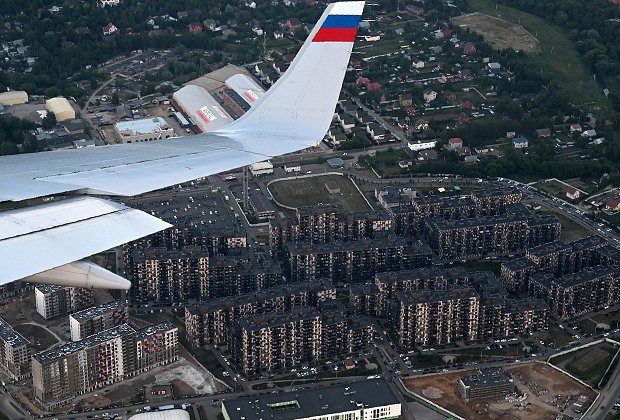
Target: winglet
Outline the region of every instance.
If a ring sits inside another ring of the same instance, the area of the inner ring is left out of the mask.
[[[241,142],[247,150],[271,156],[294,151],[318,144],[322,139],[329,128],[340,92],[364,6],[364,1],[337,2],[328,6],[286,72],[250,110],[238,120],[214,133],[232,137]]]

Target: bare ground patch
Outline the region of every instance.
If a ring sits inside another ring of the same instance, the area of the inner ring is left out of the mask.
[[[505,367],[512,375],[518,390],[527,393],[527,399],[519,404],[502,399],[496,400],[479,401],[466,403],[458,391],[457,385],[460,378],[477,374],[477,370],[460,371],[437,375],[429,375],[410,379],[405,381],[406,387],[420,395],[429,395],[430,399],[435,403],[467,419],[487,420],[506,419],[524,420],[529,419],[555,419],[556,415],[568,400],[573,401],[577,395],[586,395],[592,402],[595,393],[567,376],[542,363],[524,363]],[[553,405],[547,402],[550,397],[559,395],[563,397]]]
[[[468,27],[472,31],[476,32],[483,36],[485,40],[493,47],[500,50],[509,48],[529,54],[539,53],[541,50],[539,41],[521,25],[514,24],[501,19],[477,12],[460,16],[452,19],[455,24]]]

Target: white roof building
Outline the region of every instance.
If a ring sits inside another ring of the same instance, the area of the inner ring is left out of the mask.
[[[182,88],[173,94],[172,100],[193,125],[196,127],[199,132],[205,133],[219,129],[234,121],[230,116],[204,88],[194,85],[187,85]]]
[[[250,165],[250,169],[251,173],[255,176],[266,175],[272,174],[273,172],[273,164],[269,161],[262,161],[264,162],[260,162]]]
[[[172,409],[174,410],[155,411],[137,414],[130,417],[129,416],[129,420],[191,420],[188,412],[184,410],[180,409]]]
[[[166,139],[174,136],[174,129],[161,117],[154,117],[156,118],[122,121],[115,124],[115,130],[119,136],[123,143],[128,143],[148,141]]]
[[[249,77],[243,74],[235,74],[226,80],[225,84],[228,88],[233,90],[251,106],[266,93],[262,87],[261,87],[253,80]]]

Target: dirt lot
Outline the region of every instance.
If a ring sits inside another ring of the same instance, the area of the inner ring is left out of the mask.
[[[487,420],[504,419],[554,419],[559,408],[546,402],[552,396],[562,395],[561,405],[571,396],[583,394],[588,396],[591,402],[595,396],[593,392],[552,368],[540,363],[527,363],[508,366],[506,370],[511,373],[519,392],[526,392],[528,396],[521,404],[504,400],[465,403],[457,388],[457,383],[460,378],[477,374],[476,370],[463,371],[439,375],[432,375],[406,380],[405,384],[408,388],[453,412],[467,419]],[[565,414],[572,415],[577,419],[578,415],[569,410],[565,410]]]
[[[471,30],[482,35],[487,42],[493,47],[497,49],[501,49],[512,48],[517,51],[522,51],[526,53],[531,54],[540,52],[540,43],[535,37],[521,26],[481,13],[473,13],[454,18],[453,22],[458,25],[465,25]]]
[[[296,207],[311,205],[316,205],[317,203],[332,204],[336,204],[341,211],[349,212],[366,211],[370,210],[367,203],[349,179],[345,177],[337,175],[326,175],[313,177],[287,180],[272,183],[268,188],[271,193],[277,201],[287,206]],[[337,183],[341,190],[341,194],[329,194],[325,186],[327,181],[333,181]]]

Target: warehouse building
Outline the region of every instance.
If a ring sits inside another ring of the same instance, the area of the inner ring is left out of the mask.
[[[153,118],[123,121],[115,124],[115,132],[123,143],[131,143],[167,139],[175,136],[174,130],[162,117],[157,117]]]
[[[231,117],[205,89],[201,87],[193,85],[187,85],[182,88],[173,94],[172,101],[175,107],[180,110],[193,126],[197,132],[202,133],[213,131],[223,127],[234,121]]]
[[[286,392],[275,394],[256,395],[222,402],[222,413],[225,420],[259,419],[286,420],[332,419],[337,420],[371,419],[380,420],[397,419],[401,417],[401,405],[385,379],[376,379],[336,385],[320,388],[301,389],[295,392]]]
[[[23,104],[28,102],[28,94],[24,91],[9,91],[0,93],[0,105],[5,106]]]
[[[249,110],[254,103],[264,95],[264,90],[250,78],[243,74],[237,74],[227,79],[225,87],[221,92],[222,97],[226,102],[238,115],[242,115]]]
[[[67,99],[63,97],[57,97],[46,100],[46,107],[47,111],[52,112],[55,116],[57,121],[75,120],[76,116],[75,111]]]

